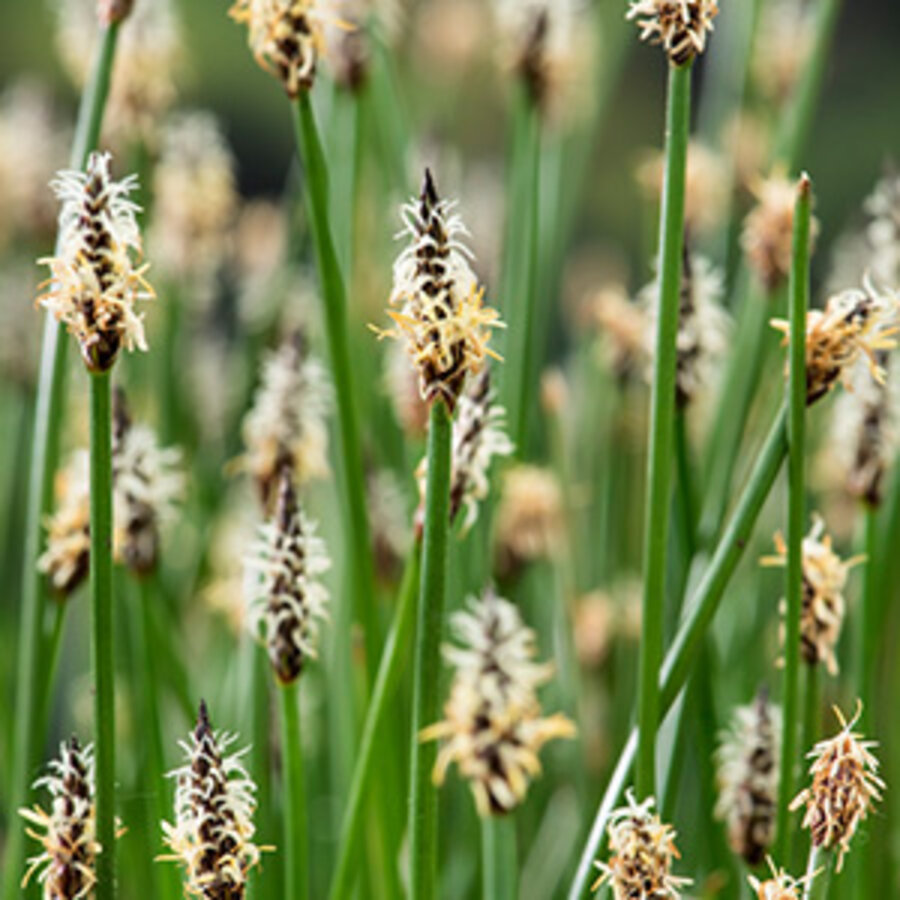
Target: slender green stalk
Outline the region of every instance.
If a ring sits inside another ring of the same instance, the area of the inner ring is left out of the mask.
[[[94,709],[96,793],[96,836],[102,849],[97,862],[96,900],[112,900],[115,896],[115,752],[114,641],[112,571],[112,526],[111,374],[90,374],[90,581],[92,634],[91,649]]]
[[[698,655],[702,640],[710,625],[729,581],[743,553],[761,509],[772,487],[787,452],[786,414],[782,410],[775,420],[729,523],[688,606],[684,619],[662,665],[660,692],[660,718],[667,713],[684,685]],[[568,896],[569,900],[579,900],[588,886],[593,864],[603,841],[605,827],[610,814],[621,798],[637,753],[638,731],[633,729],[621,753],[595,817]]]
[[[804,888],[803,900],[823,900],[827,896],[831,873],[830,858],[830,853],[819,847],[812,846],[810,850],[806,872],[807,881]]]
[[[8,823],[8,838],[4,858],[3,898],[11,900],[20,896],[19,882],[23,871],[24,831],[15,825],[18,809],[26,805],[40,738],[35,732],[35,718],[47,704],[42,698],[46,692],[47,674],[39,651],[46,603],[46,580],[35,569],[43,545],[43,522],[53,509],[53,484],[58,462],[65,377],[66,331],[52,316],[45,314],[35,412],[25,531],[24,578],[18,647],[12,774]],[[119,25],[113,25],[103,32],[88,82],[81,100],[70,162],[74,168],[83,168],[89,152],[96,146],[107,96]]]
[[[299,683],[299,678],[288,685],[280,686],[281,725],[283,768],[285,786],[284,829],[285,878],[286,896],[296,900],[305,900],[309,895],[309,871],[308,836],[303,759],[300,735]]]
[[[658,674],[663,648],[663,614],[671,496],[678,311],[682,272],[686,156],[689,130],[691,69],[689,65],[669,68],[666,126],[665,175],[660,222],[659,249],[660,292],[658,305],[648,462],[648,488],[645,518],[644,551],[644,588],[642,612],[643,631],[640,650],[638,715],[639,739],[636,789],[640,798],[653,794],[655,787],[655,748],[659,711]]]
[[[819,665],[805,665],[805,678],[803,724],[801,750],[801,756],[810,751],[818,739],[820,724],[822,689]]]
[[[860,637],[857,647],[858,658],[857,663],[858,694],[864,704],[860,720],[860,730],[867,731],[877,705],[876,674],[880,639],[884,625],[881,614],[879,575],[881,568],[878,552],[879,536],[879,524],[878,507],[866,504],[864,516],[865,565],[863,571],[863,595],[861,600]]]
[[[420,898],[436,898],[437,824],[437,792],[430,778],[437,751],[435,743],[420,743],[419,735],[423,728],[437,721],[439,709],[440,640],[442,629],[447,574],[446,567],[449,508],[450,456],[452,425],[450,413],[442,399],[438,398],[430,407],[427,459],[427,482],[421,577],[417,614],[411,760],[411,790],[409,814],[410,880],[410,896]]]
[[[798,184],[793,226],[792,264],[790,280],[790,334],[788,396],[789,407],[788,430],[789,443],[787,533],[786,607],[783,687],[782,692],[783,726],[777,823],[778,859],[790,859],[791,836],[788,807],[794,795],[799,713],[800,623],[803,584],[802,545],[805,521],[805,421],[807,400],[806,369],[806,316],[809,294],[809,251],[811,183],[807,175],[802,175]]]
[[[483,897],[493,900],[516,900],[518,893],[518,874],[516,828],[515,815],[508,814],[504,816],[487,816],[481,818]]]
[[[293,107],[297,142],[306,173],[306,200],[322,293],[327,339],[337,401],[343,502],[353,566],[349,566],[354,590],[356,612],[362,626],[369,683],[374,680],[377,648],[377,624],[373,602],[375,597],[372,553],[366,509],[365,487],[352,373],[353,369],[349,350],[345,284],[335,250],[329,218],[328,170],[308,92],[302,92]]]
[[[417,542],[410,554],[402,580],[393,623],[383,650],[364,726],[352,779],[347,806],[342,823],[337,862],[329,893],[330,900],[337,900],[349,896],[356,870],[357,847],[366,799],[378,757],[375,751],[377,738],[381,730],[406,659],[406,652],[414,623],[419,584],[421,545]]]

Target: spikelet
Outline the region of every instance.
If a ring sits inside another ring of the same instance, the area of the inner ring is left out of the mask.
[[[494,456],[509,456],[515,448],[505,432],[505,409],[495,403],[495,394],[491,388],[490,371],[486,366],[469,384],[459,401],[457,414],[453,423],[451,454],[450,521],[454,521],[459,513],[463,512],[462,532],[468,531],[477,519],[479,503],[487,497],[489,491],[488,470]],[[417,471],[420,500],[417,523],[423,522],[427,481],[427,456],[422,459]]]
[[[625,383],[644,371],[647,353],[647,334],[649,327],[646,308],[640,304],[632,301],[623,285],[615,283],[602,287],[588,302],[588,316],[599,332],[598,353],[619,381]]]
[[[714,816],[726,823],[730,847],[750,865],[759,865],[774,838],[779,775],[778,766],[781,737],[781,709],[770,704],[766,690],[761,690],[753,704],[737,708],[734,712],[730,731],[724,734],[716,755],[719,793]]]
[[[389,302],[394,309],[387,310],[396,327],[386,330],[374,329],[380,336],[404,340],[409,354],[419,372],[420,393],[429,405],[440,396],[453,412],[467,374],[480,372],[487,356],[499,358],[488,346],[492,329],[501,325],[497,311],[483,305],[484,289],[479,287],[469,261],[472,255],[462,241],[467,232],[460,218],[454,211],[455,203],[439,199],[431,174],[426,168],[420,199],[402,206],[403,232],[411,240],[395,262],[393,291]]]
[[[152,429],[143,425],[134,425],[130,418],[124,393],[121,388],[116,388],[113,400],[112,460],[114,491],[114,552],[116,559],[140,575],[148,573],[157,567],[160,539],[160,526],[174,518],[175,503],[183,494],[184,478],[179,469],[181,454],[177,448],[161,448]]]
[[[825,522],[820,516],[814,515],[811,530],[802,540],[802,599],[800,629],[802,656],[809,666],[824,663],[830,675],[836,675],[838,670],[835,651],[840,635],[846,608],[843,592],[849,570],[854,566],[864,561],[865,557],[857,556],[844,561],[833,551],[831,536],[825,533]],[[774,538],[777,555],[761,558],[761,564],[765,566],[785,566],[787,561],[787,547],[780,532]],[[786,604],[782,600],[781,613],[786,613]],[[782,641],[786,631],[782,627]]]
[[[679,900],[681,888],[691,883],[690,879],[671,875],[673,860],[680,858],[675,842],[676,833],[670,825],[662,823],[659,816],[651,811],[656,802],[651,796],[638,805],[630,788],[626,793],[627,805],[616,810],[611,814],[607,828],[611,856],[608,863],[594,862],[601,874],[592,887],[592,891],[607,883],[611,883],[614,900]]]
[[[83,359],[89,370],[100,372],[111,369],[121,348],[147,350],[142,317],[134,309],[136,301],[153,299],[154,293],[143,276],[148,264],[136,266],[135,257],[140,253],[141,243],[135,215],[139,208],[127,197],[138,185],[134,174],[116,183],[109,175],[110,154],[90,154],[85,172],[62,170],[51,184],[61,202],[59,226],[58,256],[38,260],[51,268],[49,288],[37,301],[65,324],[78,341]]]
[[[756,84],[766,96],[777,103],[783,103],[789,99],[799,77],[805,68],[814,44],[814,9],[800,0],[778,0],[766,4],[762,7],[751,62],[751,73]]]
[[[539,750],[549,739],[574,736],[574,725],[560,713],[544,719],[535,690],[551,678],[553,666],[534,662],[534,632],[524,625],[515,606],[488,589],[480,599],[469,598],[469,610],[456,613],[452,618],[452,628],[463,646],[444,646],[445,659],[457,668],[450,695],[444,709],[446,719],[422,730],[420,740],[442,740],[433,774],[434,783],[442,784],[450,764],[456,763],[462,775],[469,781],[479,815],[484,816],[508,813],[524,800],[530,778],[540,774]]]
[[[641,30],[640,38],[662,46],[672,65],[679,66],[689,63],[696,55],[704,52],[708,35],[713,29],[713,20],[718,13],[717,0],[631,0],[626,18],[634,21]]]
[[[787,278],[791,268],[793,221],[797,190],[796,183],[777,170],[767,178],[756,180],[751,189],[757,200],[756,205],[746,217],[741,237],[741,242],[748,264],[768,293],[772,292]],[[818,221],[813,216],[810,226],[810,250],[812,250],[819,227]]]
[[[872,378],[882,383],[885,376],[877,361],[876,355],[878,351],[890,350],[896,346],[898,299],[893,292],[880,292],[869,278],[865,278],[861,289],[849,289],[831,297],[823,310],[812,310],[807,313],[806,336],[807,402],[809,406],[833,389],[840,379],[849,387],[853,364],[861,357],[865,357]],[[790,324],[787,320],[772,319],[770,325],[785,334],[783,345],[788,345],[790,336]]]
[[[834,710],[842,729],[834,738],[820,741],[808,755],[813,761],[810,767],[812,784],[800,792],[790,805],[791,810],[806,807],[802,825],[810,830],[813,846],[828,849],[837,848],[838,857],[836,871],[840,872],[851,841],[860,822],[865,819],[876,801],[880,800],[885,784],[877,774],[878,761],[870,751],[878,742],[864,740],[852,730],[862,712],[862,704],[858,701],[856,716],[848,722],[836,706]]]
[[[242,433],[246,450],[240,464],[256,481],[264,508],[271,511],[280,471],[286,467],[291,471],[294,482],[299,485],[328,474],[326,417],[331,409],[331,387],[324,368],[319,360],[309,354],[305,334],[298,329],[281,343],[279,348],[267,356],[263,363],[260,384],[255,393],[252,407],[243,420]]]
[[[391,468],[376,469],[367,479],[367,511],[372,539],[376,573],[386,583],[394,584],[398,568],[406,559],[413,542],[413,532],[406,494],[399,477]]]
[[[248,873],[259,861],[260,849],[252,841],[255,830],[252,819],[256,804],[254,795],[256,788],[240,761],[246,751],[227,755],[237,736],[213,731],[205,703],[201,701],[197,724],[188,741],[179,742],[187,758],[184,765],[169,774],[176,782],[174,823],[162,822],[164,841],[172,852],[159,859],[179,862],[184,866],[186,895],[211,900],[241,900],[245,899]]]
[[[89,455],[87,450],[81,449],[72,454],[64,470],[57,476],[56,487],[57,504],[55,512],[45,522],[47,548],[37,561],[37,569],[48,576],[54,590],[66,597],[74,592],[88,575],[90,558],[90,512]]]
[[[896,288],[900,287],[900,176],[895,172],[890,172],[878,182],[872,192],[866,199],[864,208],[869,220],[866,227],[867,260],[868,268],[875,282]]]
[[[134,4],[134,0],[97,0],[97,9],[98,19],[102,25],[107,26],[122,21],[131,14]]]
[[[26,833],[41,843],[44,852],[31,858],[22,885],[24,889],[37,871],[44,900],[80,900],[91,897],[96,880],[95,867],[101,848],[95,838],[94,763],[91,745],[82,749],[74,736],[67,742],[60,745],[60,757],[50,762],[48,774],[35,782],[35,787],[46,787],[52,796],[51,813],[46,813],[39,806],[19,810],[19,814],[40,832],[26,827]]]
[[[248,623],[251,633],[264,639],[274,672],[281,683],[288,684],[300,677],[306,659],[317,657],[318,619],[325,619],[328,594],[319,577],[331,567],[323,540],[315,534],[315,526],[300,509],[288,469],[281,469],[278,499],[274,518],[260,529],[260,539],[247,563],[250,590]]]
[[[772,859],[767,857],[767,862],[772,876],[761,883],[755,876],[748,876],[748,881],[752,889],[756,892],[757,900],[801,900],[801,892],[805,885],[811,882],[817,873],[813,873],[796,880],[783,869],[777,869]]]
[[[236,0],[228,13],[235,21],[248,26],[248,43],[255,60],[261,67],[279,80],[290,98],[297,98],[302,91],[307,91],[313,87],[320,55],[323,49],[323,17],[316,0]]]

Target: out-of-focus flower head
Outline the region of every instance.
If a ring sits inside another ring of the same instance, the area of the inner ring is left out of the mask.
[[[378,469],[367,478],[367,508],[377,574],[387,582],[393,583],[398,568],[407,557],[413,541],[412,519],[407,498],[400,479],[394,471],[389,469]]]
[[[709,32],[713,31],[713,20],[719,12],[717,0],[631,0],[626,18],[634,21],[641,31],[641,39],[662,46],[672,65],[679,66],[689,63],[696,55],[704,52]]]
[[[538,754],[543,744],[557,737],[573,737],[574,726],[562,713],[543,718],[536,690],[552,676],[552,665],[533,662],[536,653],[534,632],[525,626],[516,607],[489,589],[480,599],[470,598],[468,610],[456,613],[452,619],[453,629],[462,646],[445,645],[444,656],[456,669],[451,694],[445,706],[445,720],[424,729],[420,740],[442,740],[433,775],[435,783],[442,784],[449,766],[455,762],[463,776],[469,781],[480,816],[507,814],[524,800],[530,778],[540,773]]]
[[[764,4],[755,37],[751,64],[751,71],[754,82],[766,97],[780,104],[788,100],[800,75],[806,66],[814,43],[814,8],[800,0],[778,0]]]
[[[488,347],[492,329],[502,326],[497,311],[483,305],[484,289],[479,287],[470,263],[472,254],[462,241],[467,232],[452,202],[440,199],[430,172],[427,168],[419,201],[412,201],[402,207],[403,233],[410,241],[394,264],[394,286],[388,312],[396,327],[377,333],[381,336],[405,341],[407,351],[419,373],[420,391],[424,400],[431,405],[440,396],[452,413],[468,373],[478,374],[488,357],[500,358]]]
[[[781,709],[770,703],[767,692],[762,689],[753,704],[735,708],[730,731],[723,734],[717,753],[719,795],[715,809],[715,816],[726,823],[730,846],[752,866],[759,865],[775,836],[779,775],[779,758],[781,742]]]
[[[871,752],[878,742],[865,740],[852,730],[863,708],[859,702],[856,715],[848,723],[837,706],[834,710],[842,730],[832,738],[818,742],[808,755],[813,761],[810,767],[812,784],[799,793],[790,806],[791,810],[806,807],[802,825],[810,830],[813,846],[828,849],[836,848],[838,856],[836,871],[840,872],[851,841],[860,822],[865,819],[886,786],[878,774],[878,761]]]
[[[144,277],[148,264],[136,265],[142,243],[135,215],[139,208],[127,197],[137,186],[137,178],[133,174],[120,181],[113,181],[109,171],[110,155],[94,152],[88,159],[85,172],[62,170],[51,184],[61,203],[57,256],[43,258],[38,262],[50,266],[51,276],[45,284],[49,288],[37,300],[65,325],[78,341],[84,362],[91,371],[106,371],[112,367],[121,348],[147,350],[142,317],[134,308],[137,301],[153,299],[154,293]]]
[[[854,363],[863,356],[866,360],[870,376],[880,382],[884,382],[885,374],[878,362],[878,351],[892,350],[896,345],[898,298],[896,294],[879,289],[866,277],[861,288],[848,289],[829,298],[823,310],[812,310],[807,313],[806,334],[807,405],[828,394],[841,379],[847,388],[852,388],[851,380]],[[785,334],[783,345],[788,345],[790,336],[790,324],[787,320],[773,319],[770,325]]]
[[[892,172],[880,180],[865,201],[864,208],[869,220],[866,227],[867,265],[875,282],[900,289],[900,175]]]
[[[588,315],[599,331],[599,352],[619,381],[624,383],[644,370],[647,352],[646,334],[648,330],[647,311],[641,304],[632,302],[623,284],[613,283],[600,288],[588,302]]]

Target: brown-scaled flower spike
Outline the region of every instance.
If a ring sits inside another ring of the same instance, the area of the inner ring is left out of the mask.
[[[323,365],[309,353],[306,336],[298,329],[282,342],[278,349],[268,355],[263,361],[260,384],[254,396],[253,406],[244,418],[242,432],[246,450],[242,460],[243,466],[256,480],[262,502],[267,511],[271,509],[281,470],[286,467],[291,471],[294,482],[299,485],[328,473],[327,452],[328,435],[326,418],[331,406],[331,389]]]
[[[634,20],[641,31],[640,38],[662,46],[672,64],[678,66],[686,64],[705,50],[708,33],[713,30],[713,20],[719,11],[716,0],[632,0],[626,18]]]
[[[426,170],[420,198],[402,206],[403,232],[411,239],[394,264],[394,284],[390,302],[392,308],[388,312],[396,327],[385,331],[375,329],[379,336],[405,340],[408,352],[418,370],[421,394],[428,404],[441,397],[453,411],[467,374],[479,372],[487,356],[499,358],[488,346],[492,328],[501,326],[498,312],[483,305],[484,289],[479,286],[470,265],[471,253],[461,239],[468,233],[459,216],[454,211],[455,203],[440,199],[430,172]]]
[[[860,822],[864,820],[876,801],[880,800],[885,784],[877,774],[878,761],[870,751],[878,742],[864,740],[852,730],[862,711],[862,705],[858,700],[857,711],[853,719],[847,722],[838,708],[833,707],[842,730],[832,738],[819,742],[808,755],[813,761],[810,768],[813,783],[801,792],[791,803],[790,810],[806,807],[802,825],[810,830],[813,846],[827,849],[837,849],[838,857],[836,871],[840,872],[851,841]]]
[[[515,448],[505,431],[505,409],[495,402],[495,394],[491,387],[490,370],[487,366],[469,384],[459,400],[458,411],[453,423],[451,457],[450,519],[454,521],[460,512],[464,512],[462,530],[468,532],[477,518],[479,502],[485,499],[489,490],[487,472],[494,456],[509,456]],[[421,521],[424,514],[425,494],[427,483],[427,457],[424,457],[417,471],[420,499],[417,521]]]
[[[630,788],[626,793],[627,805],[612,812],[607,829],[611,855],[608,863],[594,862],[601,874],[592,887],[592,891],[607,883],[611,885],[615,900],[679,900],[681,888],[691,883],[689,879],[672,875],[671,868],[674,860],[680,858],[675,842],[676,833],[670,825],[663,823],[658,815],[652,812],[655,801],[651,796],[638,805]]]
[[[156,567],[160,541],[160,526],[173,518],[175,505],[183,491],[184,479],[178,468],[182,456],[177,448],[160,448],[155,432],[145,425],[136,425],[131,421],[124,392],[118,387],[114,394],[112,457],[114,489],[114,551],[117,559],[139,574],[148,573]]]
[[[312,87],[323,45],[323,24],[316,0],[236,0],[228,14],[237,22],[247,25],[249,46],[257,63],[265,70],[281,81],[288,96],[293,99]]]
[[[142,318],[134,309],[136,301],[153,299],[154,293],[144,277],[148,264],[136,265],[142,244],[135,216],[139,208],[127,197],[137,186],[137,176],[131,175],[118,182],[110,179],[110,153],[90,154],[85,172],[65,170],[50,184],[62,203],[59,224],[59,255],[38,260],[51,268],[48,290],[37,300],[65,324],[78,341],[84,362],[91,371],[103,372],[111,368],[121,348],[147,350]]]
[[[809,666],[823,662],[830,675],[836,675],[838,670],[835,651],[840,635],[846,608],[843,593],[849,570],[865,560],[865,556],[856,556],[844,561],[833,551],[831,535],[826,534],[824,520],[816,515],[809,533],[802,540],[802,599],[800,629],[802,656]],[[787,547],[780,531],[774,538],[777,555],[761,558],[761,564],[765,566],[785,566],[787,562]],[[785,614],[786,606],[782,600],[781,613]],[[782,626],[782,641],[785,630]]]
[[[169,774],[176,779],[174,824],[163,822],[164,841],[173,853],[160,859],[179,862],[185,867],[185,895],[211,900],[241,900],[245,897],[249,870],[258,864],[260,849],[252,841],[255,830],[252,819],[256,804],[254,795],[256,788],[239,759],[246,751],[230,755],[226,753],[237,736],[213,731],[205,703],[201,701],[197,724],[188,741],[179,742],[186,756],[186,764]]]
[[[46,787],[52,796],[51,813],[46,813],[39,807],[19,810],[19,814],[40,831],[26,828],[26,833],[42,845],[43,853],[31,858],[22,886],[26,886],[35,872],[39,871],[38,880],[43,887],[42,894],[44,900],[81,900],[92,896],[96,880],[95,869],[96,857],[102,850],[95,838],[94,767],[91,746],[81,748],[75,736],[61,745],[59,758],[49,764],[50,773],[35,782],[35,787]]]
[[[319,619],[325,618],[328,594],[319,577],[331,566],[323,540],[315,534],[315,526],[301,511],[288,469],[282,469],[275,518],[261,528],[260,540],[247,564],[249,575],[256,575],[250,582],[248,625],[252,633],[265,641],[272,667],[280,682],[287,684],[300,677],[306,659],[315,658]]]
[[[57,508],[45,523],[47,548],[37,561],[38,570],[49,577],[54,590],[65,596],[71,595],[88,575],[90,555],[90,512],[89,455],[87,450],[82,449],[74,452],[56,480]]]
[[[833,389],[840,378],[848,385],[853,364],[862,356],[868,361],[871,376],[878,381],[884,382],[884,373],[878,364],[876,355],[878,351],[893,349],[896,345],[898,299],[893,293],[879,291],[869,279],[865,279],[861,289],[849,289],[831,297],[823,310],[812,310],[807,313],[806,336],[807,402],[809,406]],[[782,319],[772,319],[771,326],[785,334],[784,345],[789,344],[790,322]]]
[[[756,893],[757,900],[801,900],[801,892],[804,886],[814,879],[816,872],[796,880],[783,869],[777,869],[772,859],[768,857],[767,862],[770,869],[771,877],[762,882],[752,875],[748,876],[748,881],[751,887]]]
[[[781,737],[781,709],[771,704],[766,690],[760,690],[754,703],[736,709],[732,718],[731,730],[725,734],[716,755],[719,795],[715,810],[716,817],[726,823],[729,842],[734,852],[741,856],[751,865],[759,865],[774,837],[779,776],[778,767]]]
[[[549,739],[574,736],[574,725],[562,713],[543,718],[536,690],[552,677],[553,665],[535,663],[535,633],[524,625],[515,606],[488,589],[480,599],[470,598],[468,610],[454,614],[451,626],[463,646],[444,645],[444,657],[457,668],[450,695],[444,709],[446,720],[423,729],[420,740],[442,740],[433,775],[436,784],[442,784],[449,766],[456,762],[462,775],[469,781],[479,815],[484,816],[508,813],[524,800],[530,778],[540,773],[539,750]]]

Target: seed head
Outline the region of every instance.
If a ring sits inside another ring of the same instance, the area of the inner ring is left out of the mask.
[[[812,310],[807,313],[806,336],[807,402],[810,405],[833,389],[840,378],[849,387],[853,365],[861,355],[865,356],[871,377],[883,384],[886,375],[878,363],[877,352],[891,349],[896,346],[898,299],[892,292],[879,292],[870,279],[864,279],[862,289],[849,289],[831,297],[823,310]],[[783,345],[789,344],[790,326],[787,320],[773,319],[771,325],[785,334]]]
[[[557,737],[574,737],[575,727],[562,713],[543,719],[536,690],[552,676],[553,666],[535,662],[534,631],[525,627],[515,606],[488,589],[480,599],[469,598],[469,610],[456,613],[452,618],[452,628],[463,646],[446,645],[443,650],[446,660],[456,668],[451,694],[444,708],[445,720],[424,729],[419,738],[424,741],[439,739],[443,741],[433,772],[434,783],[442,785],[449,765],[456,762],[462,775],[469,780],[479,816],[507,814],[525,799],[529,780],[541,772],[538,753],[545,742]]]
[[[690,879],[671,875],[673,860],[680,858],[675,842],[676,833],[670,825],[662,823],[659,816],[651,811],[656,802],[651,796],[638,805],[630,788],[626,793],[627,805],[612,812],[607,829],[611,856],[608,863],[594,862],[601,874],[592,887],[592,891],[606,883],[611,884],[615,900],[662,900],[666,898],[679,899],[681,888],[691,883]]]
[[[249,871],[259,862],[260,849],[251,841],[255,830],[252,819],[256,804],[254,795],[256,788],[240,761],[246,750],[227,756],[227,751],[237,736],[213,731],[205,703],[201,701],[197,724],[188,741],[179,742],[187,758],[184,765],[169,774],[176,780],[174,825],[163,821],[164,841],[173,853],[160,858],[179,862],[185,867],[185,894],[208,900],[244,900]]]
[[[19,814],[39,830],[26,829],[26,833],[42,844],[43,852],[29,859],[22,887],[26,887],[34,873],[39,871],[38,880],[43,887],[43,900],[78,900],[93,896],[93,888],[96,882],[95,863],[101,848],[95,838],[94,767],[91,745],[82,749],[74,736],[67,742],[60,745],[60,757],[49,764],[49,773],[36,781],[34,787],[47,787],[52,799],[51,812],[46,814],[39,806],[19,810]]]
[[[78,341],[83,359],[89,370],[99,372],[111,369],[121,348],[147,350],[142,315],[135,313],[136,301],[153,299],[154,293],[144,277],[148,264],[136,265],[141,245],[135,214],[139,208],[127,197],[137,186],[137,176],[131,175],[118,182],[111,180],[109,172],[110,154],[91,153],[84,173],[70,170],[61,171],[51,185],[61,202],[59,225],[59,255],[38,260],[50,267],[49,289],[37,300],[65,324]]]
[[[288,469],[283,469],[280,477],[278,499],[274,518],[260,529],[260,539],[247,563],[250,589],[248,625],[255,636],[261,635],[265,642],[273,669],[281,683],[288,684],[300,677],[306,659],[315,658],[318,635],[318,620],[326,618],[328,594],[319,577],[331,567],[323,540],[315,534],[315,526],[300,509]]]
[[[439,199],[430,171],[426,171],[420,199],[402,206],[403,232],[411,240],[394,264],[394,286],[390,301],[391,306],[401,308],[387,311],[397,327],[384,331],[376,329],[380,336],[405,340],[408,352],[419,372],[420,394],[429,405],[440,396],[453,412],[467,374],[480,372],[487,355],[499,359],[488,346],[492,328],[501,327],[498,312],[483,305],[484,289],[479,287],[470,265],[471,253],[461,240],[467,232],[460,218],[454,211],[455,203]]]
[[[301,485],[312,479],[326,476],[329,470],[327,459],[327,418],[331,405],[331,388],[325,371],[319,360],[309,354],[305,334],[300,329],[289,336],[275,352],[269,354],[263,362],[260,385],[255,392],[253,406],[243,420],[242,432],[246,449],[242,464],[256,481],[264,508],[271,510],[280,473],[283,468],[289,469],[296,484]]]
[[[228,13],[237,23],[247,24],[249,46],[257,63],[266,71],[281,81],[288,96],[294,100],[302,92],[313,88],[318,62],[323,48],[323,20],[316,0],[236,0]]]
[[[38,570],[49,576],[53,589],[65,597],[71,595],[88,575],[90,558],[90,512],[89,451],[81,449],[72,454],[64,470],[57,476],[56,487],[57,503],[56,510],[45,523],[47,531],[47,548],[37,561]]]
[[[647,353],[647,335],[649,328],[647,309],[640,304],[632,301],[622,284],[613,284],[601,288],[589,302],[589,316],[598,329],[600,341],[599,351],[618,380],[625,383],[644,370]]]
[[[788,276],[791,266],[793,221],[797,190],[796,183],[777,171],[765,179],[757,180],[751,189],[757,199],[757,204],[745,219],[741,240],[748,263],[768,293],[773,292]],[[812,250],[818,230],[818,221],[813,217],[810,228],[810,250]]]
[[[770,704],[766,690],[761,690],[753,704],[737,708],[734,713],[730,732],[724,734],[717,753],[719,796],[715,810],[716,817],[726,823],[729,841],[733,851],[744,858],[749,865],[759,865],[774,837],[779,776],[778,765],[781,737],[781,709]]]
[[[696,55],[704,52],[708,33],[713,30],[713,20],[719,11],[716,0],[631,0],[626,19],[635,21],[641,32],[641,40],[648,40],[663,47],[672,65],[679,66],[689,63]]]
[[[98,19],[102,25],[107,26],[122,21],[129,16],[134,5],[134,0],[97,0],[97,9]]]
[[[895,172],[890,172],[878,182],[873,191],[866,200],[864,206],[868,219],[866,230],[866,239],[868,254],[868,268],[876,282],[896,287],[900,286],[900,176]]]
[[[822,661],[831,675],[837,674],[838,669],[835,651],[840,635],[846,608],[843,592],[849,570],[854,566],[864,561],[865,557],[857,556],[844,561],[832,550],[832,539],[825,531],[825,521],[816,515],[810,533],[802,540],[802,599],[800,629],[802,655],[808,665],[815,665]],[[785,566],[787,559],[787,546],[780,532],[775,535],[776,556],[763,557],[761,563],[766,566]],[[782,600],[781,611],[785,615],[786,605]],[[786,631],[782,627],[782,641]]]
[[[804,71],[814,43],[815,33],[814,10],[800,0],[779,0],[765,4],[761,11],[757,34],[754,41],[751,69],[754,80],[765,96],[776,103],[783,103],[789,99],[800,74]]]
[[[462,529],[467,532],[477,520],[479,502],[485,499],[489,493],[488,470],[494,456],[509,456],[515,448],[505,432],[505,409],[494,402],[495,394],[491,387],[490,371],[486,366],[469,384],[460,399],[457,414],[453,423],[451,458],[450,516],[452,523],[462,509],[464,513]],[[417,471],[420,499],[417,521],[421,522],[424,514],[425,494],[427,482],[427,456],[422,461]]]
[[[174,518],[175,503],[183,493],[184,479],[178,468],[181,461],[180,451],[175,448],[161,448],[153,430],[146,426],[132,424],[124,393],[119,387],[114,395],[113,441],[112,445],[114,490],[114,551],[117,559],[139,574],[149,573],[157,566],[160,538],[160,525]]]
[[[877,742],[864,740],[851,730],[861,714],[862,706],[859,701],[856,714],[850,722],[846,721],[838,707],[833,707],[842,730],[833,738],[819,742],[807,756],[813,760],[810,769],[812,784],[801,792],[791,803],[790,810],[806,807],[802,825],[810,830],[813,846],[828,849],[837,848],[838,856],[836,871],[840,873],[844,857],[859,823],[864,820],[876,801],[880,800],[886,784],[877,776],[878,761],[869,750],[877,746]]]
[[[749,885],[756,892],[757,900],[801,900],[801,892],[804,886],[813,880],[817,872],[799,879],[794,878],[783,869],[777,869],[772,859],[768,856],[767,861],[772,877],[761,882],[753,876],[748,876]]]

